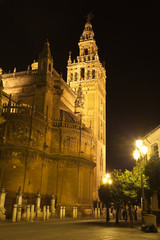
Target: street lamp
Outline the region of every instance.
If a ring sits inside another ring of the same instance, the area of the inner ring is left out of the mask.
[[[107,180],[108,179],[110,178],[110,174],[108,172],[106,175]]]
[[[108,172],[105,177],[103,179],[103,184],[112,184],[112,180],[110,178],[110,174]]]
[[[111,185],[112,183],[112,181],[109,173],[107,173],[103,179],[103,184],[107,185]],[[106,221],[108,222],[110,220],[109,213],[109,203],[110,202],[106,201]]]
[[[136,146],[139,150],[141,148],[143,144],[142,140],[136,140]]]
[[[136,161],[140,160],[140,162],[141,164],[143,160],[144,160],[148,150],[147,146],[144,146],[142,140],[137,140],[136,143],[136,148],[133,153],[133,156]],[[144,186],[143,173],[141,173],[141,182],[142,198],[142,214],[144,213],[146,209],[145,206],[145,201]]]

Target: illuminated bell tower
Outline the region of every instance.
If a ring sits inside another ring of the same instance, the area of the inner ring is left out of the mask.
[[[101,183],[106,170],[106,107],[106,73],[105,69],[99,59],[98,52],[98,48],[96,42],[94,38],[94,34],[90,20],[92,19],[89,14],[83,32],[78,43],[79,47],[79,56],[77,56],[77,61],[71,59],[71,51],[69,55],[67,70],[67,82],[75,93],[78,93],[79,85],[81,85],[84,97],[84,102],[85,116],[82,118],[87,127],[91,127],[93,132],[93,136],[95,141],[95,147],[94,145],[95,153],[95,159],[96,167],[94,170],[94,182],[93,199],[96,200],[98,199],[98,188]]]

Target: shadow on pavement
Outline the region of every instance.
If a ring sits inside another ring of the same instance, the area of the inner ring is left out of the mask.
[[[117,224],[114,222],[97,221],[96,221],[86,221],[88,222],[83,222],[79,223],[79,225],[83,225],[87,226],[85,225],[92,226],[108,227],[119,228],[131,228],[138,227],[138,226],[140,227],[141,226],[141,222],[135,222],[132,224],[131,222],[127,222],[121,221]]]

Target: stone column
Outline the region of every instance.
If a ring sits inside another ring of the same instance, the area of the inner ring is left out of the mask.
[[[49,220],[49,213],[50,215],[49,210],[49,206],[47,206],[46,217],[47,220]]]
[[[41,198],[40,191],[38,191],[36,198],[36,216],[39,217],[41,216],[41,210],[40,206],[41,202]]]
[[[18,206],[22,206],[22,192],[21,187],[19,187],[18,192],[16,196],[16,203]]]
[[[65,219],[65,206],[63,206],[62,213],[63,219]]]
[[[75,218],[75,207],[73,207],[73,218]]]
[[[21,213],[22,207],[19,205],[17,209],[17,222],[21,221]]]
[[[63,208],[64,207],[60,206],[60,219],[64,218],[63,217]]]
[[[52,192],[51,199],[51,216],[54,216],[55,214],[55,197],[53,193]]]
[[[0,220],[5,220],[6,219],[6,215],[5,214],[6,210],[4,206],[5,202],[6,192],[5,193],[5,188],[3,185],[0,191]]]
[[[45,222],[46,218],[46,206],[44,204],[43,209],[43,219]]]
[[[31,205],[31,212],[30,217],[30,221],[33,222],[34,216],[34,205]]]
[[[100,218],[100,208],[97,209],[98,214],[98,218]]]
[[[95,218],[97,218],[97,208],[95,208]]]
[[[79,217],[78,216],[78,209],[79,208],[75,207],[75,218]]]
[[[17,212],[17,204],[14,204],[13,208],[12,221],[12,222],[16,222]]]
[[[26,221],[29,222],[30,218],[30,205],[27,205],[26,217]]]
[[[78,214],[78,210],[77,212],[78,208],[77,207],[73,207],[73,218],[77,218]]]

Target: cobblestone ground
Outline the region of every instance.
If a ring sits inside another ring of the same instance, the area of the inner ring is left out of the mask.
[[[103,220],[95,221],[97,220],[77,220],[73,221],[69,220],[70,221],[64,220],[66,221],[61,221],[53,222],[55,221],[41,222],[32,222],[27,223],[23,222],[19,223],[9,223],[11,222],[0,223],[0,240],[121,240],[137,240],[160,239],[160,228],[158,233],[145,233],[140,230],[140,226],[130,227],[129,223],[128,225],[121,223],[117,226],[113,223],[108,224]]]

